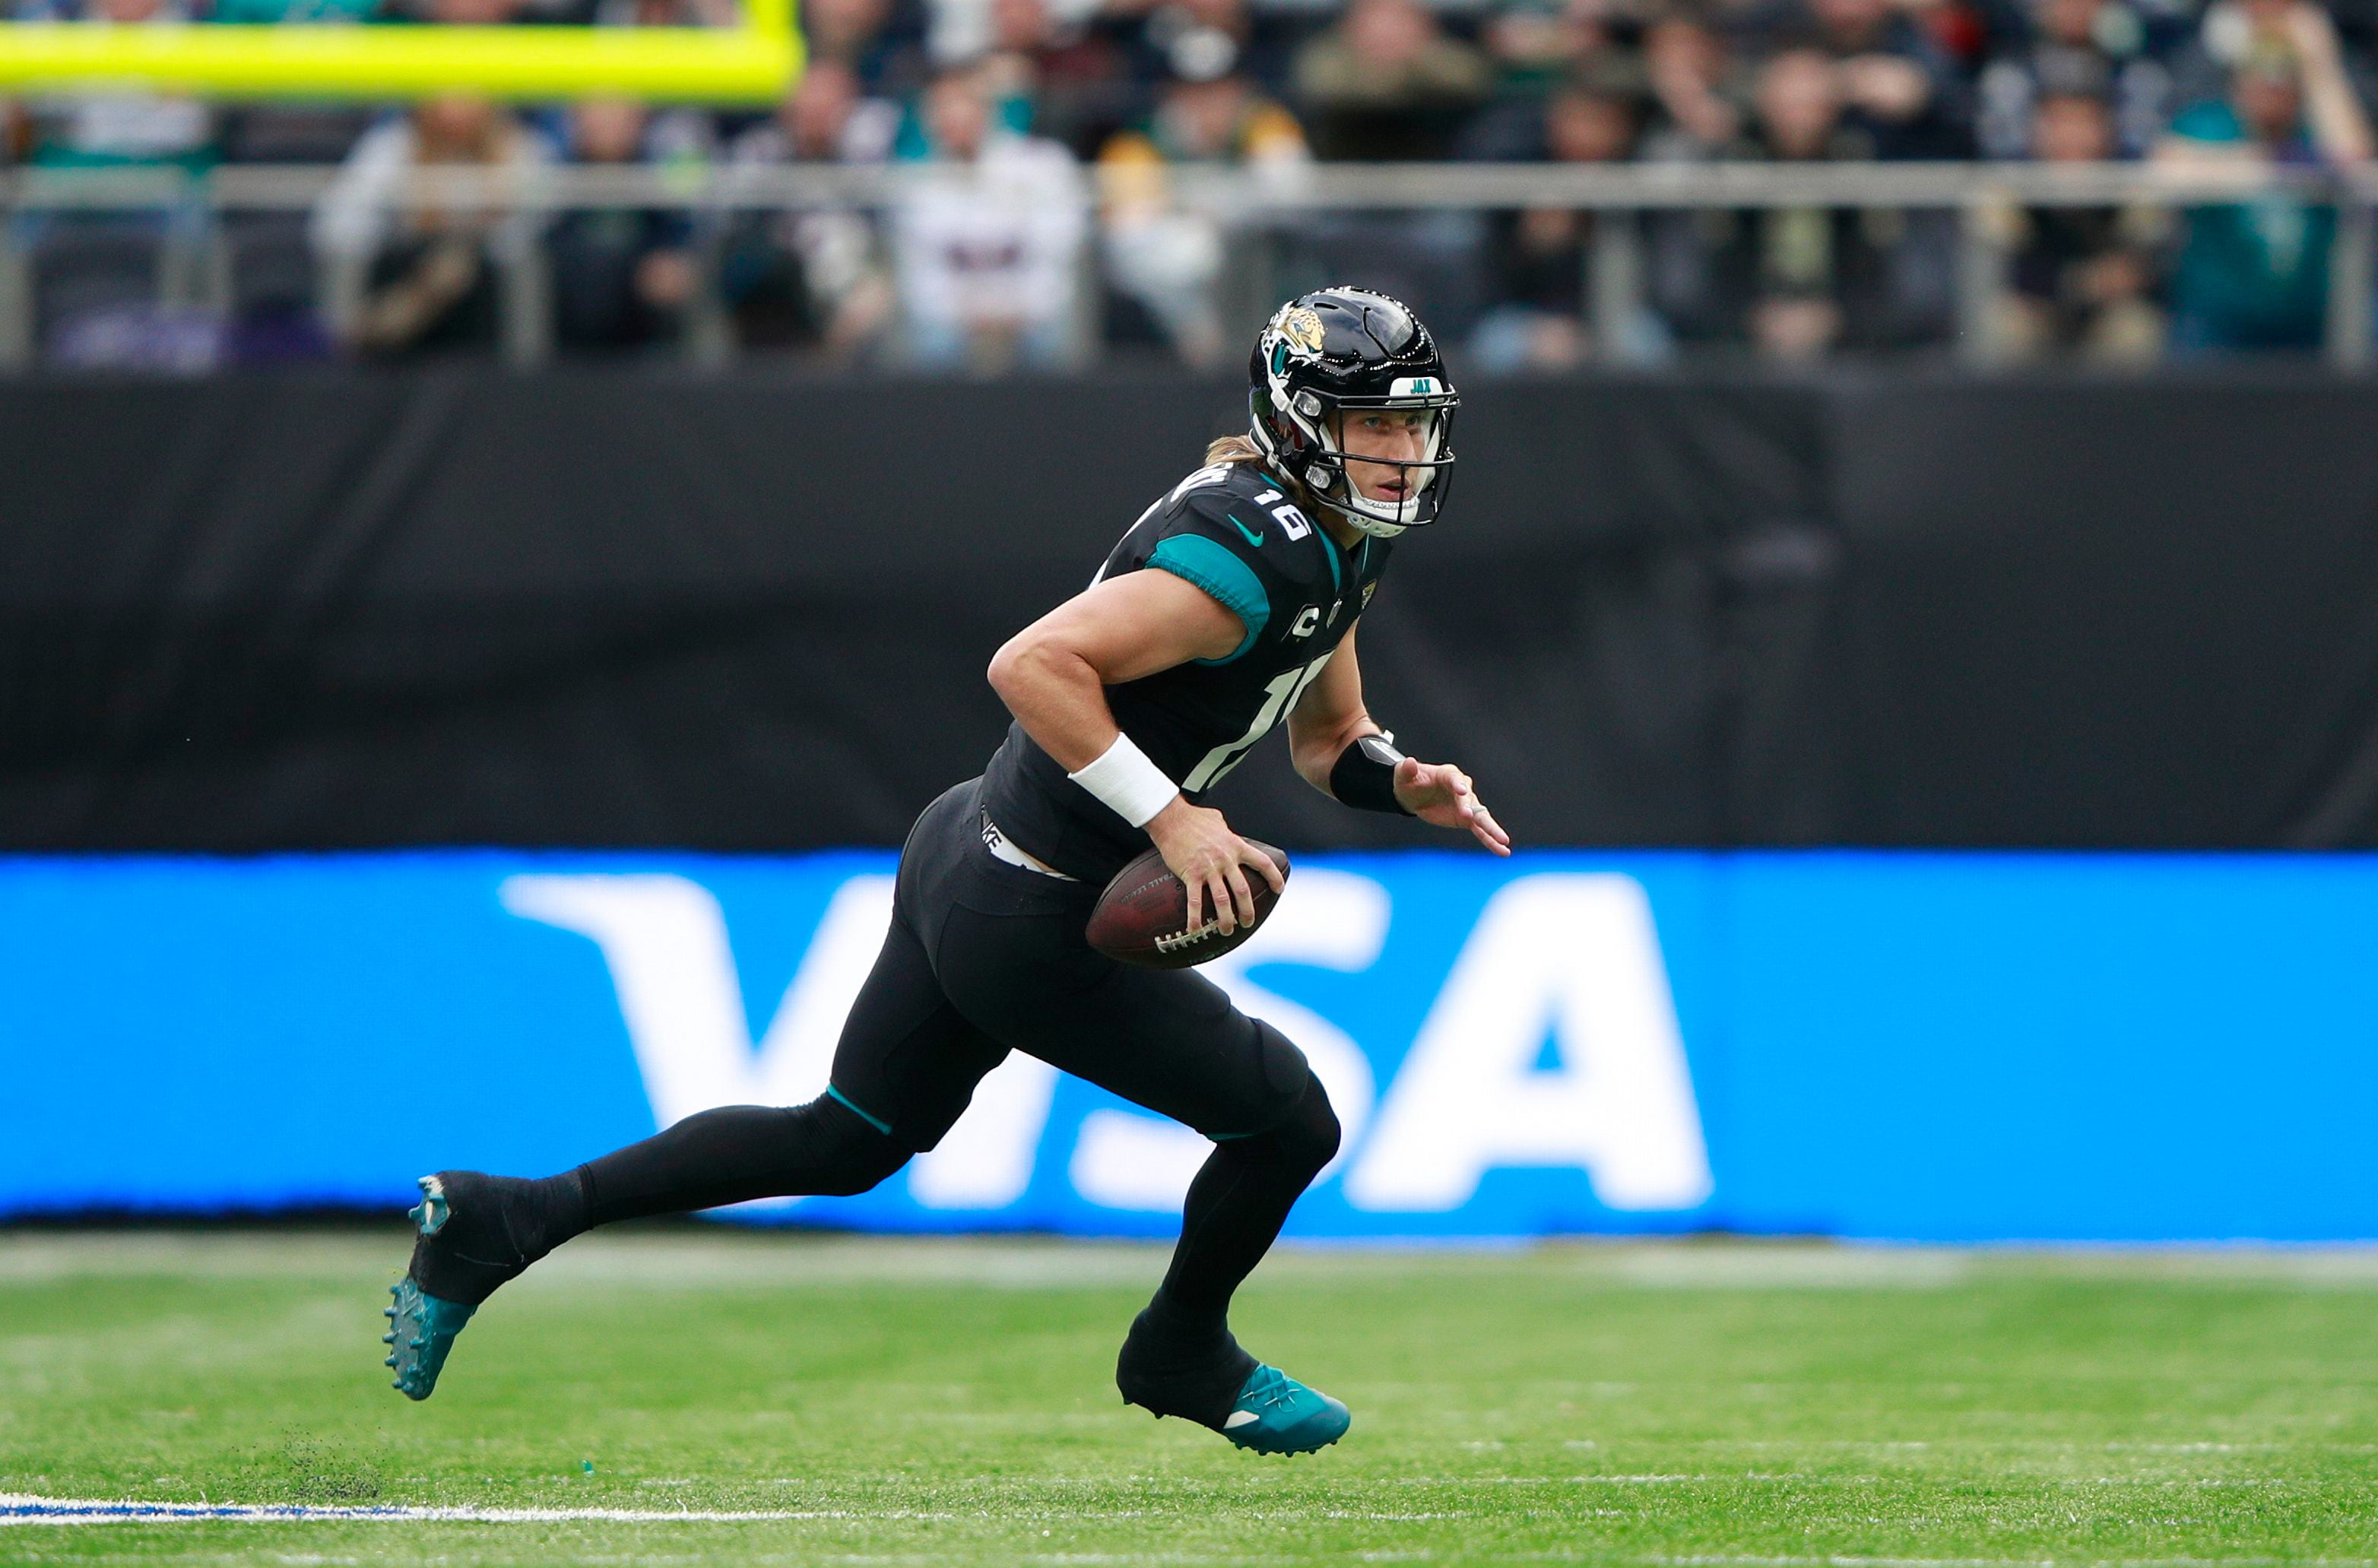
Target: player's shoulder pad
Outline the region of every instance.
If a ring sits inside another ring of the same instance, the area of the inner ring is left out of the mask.
[[[1195,535],[1214,540],[1249,566],[1265,583],[1303,587],[1330,581],[1331,551],[1310,518],[1290,499],[1273,478],[1254,463],[1219,464],[1195,473],[1175,488],[1164,505],[1161,536]]]
[[[1188,581],[1232,611],[1245,628],[1240,647],[1216,663],[1228,663],[1251,650],[1274,626],[1286,627],[1299,604],[1315,597],[1314,581],[1327,571],[1327,558],[1315,546],[1311,525],[1261,471],[1249,464],[1218,465],[1191,474],[1156,508],[1155,526],[1142,538],[1143,564]]]
[[[1168,518],[1186,515],[1222,516],[1232,507],[1250,507],[1257,497],[1277,486],[1263,468],[1251,462],[1228,462],[1207,465],[1186,475],[1171,489],[1159,509]]]

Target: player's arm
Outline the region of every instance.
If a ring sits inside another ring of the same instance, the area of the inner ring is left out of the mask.
[[[1363,736],[1387,733],[1369,715],[1363,700],[1361,679],[1355,648],[1359,620],[1346,634],[1324,668],[1313,680],[1287,718],[1291,758],[1297,773],[1315,788],[1334,796],[1329,781],[1331,772],[1347,748]]]
[[[1361,799],[1366,782],[1378,808],[1399,809],[1438,826],[1471,832],[1490,852],[1507,856],[1511,839],[1478,798],[1471,777],[1452,764],[1426,764],[1408,757],[1372,754],[1379,748],[1358,748],[1365,737],[1387,736],[1364,708],[1356,647],[1359,622],[1350,629],[1320,674],[1311,683],[1288,718],[1291,753],[1297,772],[1316,789],[1351,804],[1372,804]]]
[[[1137,680],[1197,658],[1221,658],[1231,653],[1243,640],[1243,627],[1238,616],[1201,589],[1167,571],[1133,571],[1099,582],[1051,611],[1009,640],[995,654],[988,672],[990,682],[1034,741],[1072,773],[1088,766],[1111,748],[1120,734],[1101,688]]]
[[[1000,649],[989,666],[989,681],[1030,737],[1089,790],[1148,833],[1171,870],[1190,891],[1189,930],[1202,929],[1207,892],[1224,935],[1255,917],[1244,868],[1253,865],[1279,890],[1285,881],[1269,857],[1231,831],[1220,812],[1193,805],[1123,736],[1104,697],[1104,687],[1136,680],[1197,658],[1225,658],[1243,643],[1246,628],[1238,615],[1203,590],[1169,571],[1142,570],[1100,581],[1023,629]]]

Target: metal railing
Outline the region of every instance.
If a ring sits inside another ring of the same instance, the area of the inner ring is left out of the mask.
[[[1623,355],[1627,323],[1643,306],[1644,215],[1671,211],[1814,209],[1953,213],[1958,235],[1955,350],[1964,363],[1985,368],[2006,358],[1998,306],[2010,284],[2010,210],[2136,206],[2170,210],[2280,196],[2336,209],[2324,357],[2340,370],[2365,366],[2372,356],[2372,285],[2378,282],[2378,170],[2348,172],[2228,164],[1960,163],[1316,164],[1254,171],[1181,167],[1167,172],[1166,194],[1176,206],[1255,233],[1311,214],[1570,209],[1595,213],[1586,296],[1597,340]],[[227,304],[229,272],[221,218],[234,213],[306,213],[323,200],[341,175],[337,167],[227,165],[198,175],[177,170],[18,170],[0,174],[0,370],[24,368],[34,356],[32,279],[19,214],[172,210],[198,220],[174,225],[162,242],[160,293],[200,305]],[[583,209],[678,210],[715,221],[739,213],[894,208],[908,193],[959,178],[949,166],[721,165],[546,167],[526,170],[427,167],[393,183],[378,197],[392,212],[474,208],[538,220]],[[541,248],[527,245],[498,257],[504,359],[514,366],[535,366],[554,352]],[[687,354],[699,364],[724,364],[737,348],[712,268],[684,335]],[[325,259],[317,297],[334,315],[358,295],[354,265]],[[1083,199],[1097,200],[1102,171],[1088,170]]]

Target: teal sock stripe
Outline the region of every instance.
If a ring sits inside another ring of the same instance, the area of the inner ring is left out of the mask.
[[[880,1133],[887,1135],[891,1132],[891,1123],[878,1118],[858,1105],[838,1088],[830,1083],[827,1090],[828,1095],[850,1110]]]

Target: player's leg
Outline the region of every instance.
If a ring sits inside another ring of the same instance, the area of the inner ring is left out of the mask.
[[[845,1021],[825,1094],[794,1107],[729,1107],[699,1113],[648,1139],[578,1167],[587,1203],[586,1225],[703,1209],[768,1197],[856,1194],[869,1191],[939,1142],[968,1103],[974,1087],[1007,1053],[973,1026],[943,997],[910,922],[897,910],[883,948]]]
[[[390,1356],[398,1388],[417,1400],[431,1393],[455,1335],[489,1295],[563,1241],[600,1224],[771,1197],[853,1194],[870,1190],[939,1140],[967,1102],[975,1083],[1005,1055],[943,999],[911,926],[897,913],[884,946],[846,1023],[829,1092],[800,1107],[725,1107],[691,1116],[653,1136],[557,1176],[534,1180],[453,1170],[425,1178],[414,1254],[405,1279],[392,1289]]]
[[[1339,1127],[1318,1080],[1311,1079],[1279,1124],[1259,1132],[1219,1139],[1184,1197],[1183,1232],[1162,1285],[1134,1324],[1118,1359],[1117,1381],[1125,1399],[1160,1415],[1174,1414],[1216,1426],[1241,1445],[1267,1453],[1300,1454],[1337,1441],[1351,1422],[1343,1405],[1248,1357],[1227,1328],[1228,1307],[1236,1288],[1267,1252],[1294,1203],[1337,1151]]]
[[[1135,1325],[1117,1367],[1126,1400],[1212,1427],[1249,1448],[1299,1453],[1333,1440],[1346,1429],[1345,1407],[1263,1366],[1239,1347],[1227,1324],[1233,1292],[1270,1248],[1294,1203],[1337,1151],[1339,1130],[1325,1092],[1296,1048],[1272,1026],[1240,1014],[1218,987],[1195,974],[1130,968],[1099,957],[1081,944],[1079,911],[985,913],[962,905],[947,914],[933,952],[944,994],[997,1039],[1205,1133],[1217,1143],[1185,1200],[1183,1235],[1163,1285]]]
[[[1182,1235],[1164,1280],[1150,1306],[1161,1316],[1187,1326],[1223,1325],[1233,1292],[1269,1251],[1295,1202],[1337,1152],[1340,1127],[1319,1080],[1311,1077],[1274,1127],[1242,1136],[1219,1138],[1185,1195]],[[1254,1026],[1270,1035],[1266,1049],[1294,1049],[1265,1023]]]

